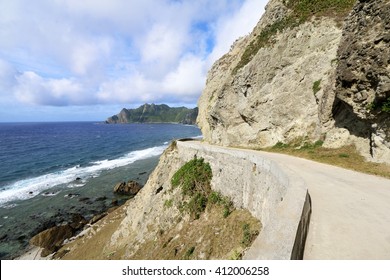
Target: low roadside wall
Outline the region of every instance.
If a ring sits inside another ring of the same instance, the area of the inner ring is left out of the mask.
[[[252,215],[260,220],[263,226],[259,235],[245,255],[243,259],[302,259],[306,237],[310,219],[311,209],[310,197],[305,182],[296,174],[286,167],[271,160],[255,151],[234,149],[209,145],[201,142],[193,141],[177,141],[176,147],[181,160],[189,161],[195,156],[204,158],[210,164],[213,173],[212,188],[231,198],[236,207],[244,208],[250,211]]]

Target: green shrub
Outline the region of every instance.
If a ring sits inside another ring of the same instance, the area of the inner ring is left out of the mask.
[[[367,111],[371,112],[372,111],[376,111],[381,112],[390,113],[390,97],[386,98],[388,99],[377,101],[379,100],[376,100],[366,105],[366,107]]]
[[[211,192],[208,198],[208,201],[213,205],[222,205],[223,207],[223,217],[226,218],[234,211],[234,206],[232,201],[227,197],[223,196],[218,192],[212,191],[214,192]]]
[[[317,91],[320,91],[321,87],[320,86],[321,80],[322,79],[318,80],[313,83],[313,88],[312,86],[313,92],[314,96],[315,95],[319,92]]]
[[[252,240],[251,239],[250,225],[246,223],[245,223],[242,228],[243,230],[243,237],[241,243],[244,247],[248,247],[251,243]]]
[[[198,159],[195,157],[194,159],[184,164],[173,176],[171,180],[172,187],[176,187],[180,186],[182,191],[183,196],[189,197],[189,202],[183,201],[179,206],[179,212],[187,211],[194,219],[198,219],[200,215],[205,209],[208,203],[208,199],[211,189],[210,185],[212,177],[212,171],[210,165],[207,163],[205,163],[203,158]]]
[[[390,97],[388,97],[386,101],[382,104],[381,111],[383,112],[390,113]]]
[[[211,204],[218,204],[218,205],[222,203],[223,202],[223,198],[221,194],[218,192],[212,191],[209,196],[208,199]]]
[[[281,142],[277,142],[273,147],[273,148],[278,149],[288,148],[289,146],[290,145]]]
[[[243,231],[243,237],[241,243],[244,247],[249,247],[252,243],[256,237],[259,233],[258,231],[251,231],[250,226],[248,223],[244,223],[242,227]]]
[[[181,167],[173,176],[171,180],[171,183],[173,187],[181,186],[183,195],[187,195],[191,196],[197,192],[201,192],[206,195],[210,190],[210,184],[212,176],[211,168],[209,164],[204,162],[203,158],[199,159],[195,158],[188,162]]]
[[[321,140],[319,140],[313,143],[305,142],[301,148],[299,149],[302,150],[313,150],[318,148],[322,146],[323,145],[323,141]]]
[[[206,208],[208,200],[207,199],[204,195],[198,192],[199,193],[196,193],[192,196],[187,205],[187,209],[189,213],[193,216],[194,219],[199,219],[199,218],[201,214]]]

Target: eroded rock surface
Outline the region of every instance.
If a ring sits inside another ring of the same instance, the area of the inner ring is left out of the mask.
[[[359,0],[347,19],[338,53],[339,62],[337,68],[335,112],[336,127],[345,127],[353,134],[370,140],[371,155],[378,161],[390,161],[390,47],[390,0],[375,0],[365,1]]]
[[[341,146],[354,144],[361,153],[368,159],[376,161],[390,162],[389,125],[390,107],[389,34],[390,4],[389,0],[373,1],[357,1],[352,9],[352,4],[341,12],[336,8],[319,12],[299,23],[299,18],[290,16],[297,13],[293,4],[301,1],[271,0],[267,6],[265,13],[251,34],[236,41],[229,52],[217,61],[210,70],[205,88],[199,101],[199,113],[197,121],[207,142],[228,146],[239,146],[256,148],[272,146],[279,142],[296,144],[324,140],[326,147],[336,148]],[[254,47],[262,36],[267,38],[259,49]],[[351,10],[350,15],[344,20]]]

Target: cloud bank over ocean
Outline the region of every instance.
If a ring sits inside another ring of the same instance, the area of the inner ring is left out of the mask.
[[[50,1],[46,0],[29,1],[21,0],[9,0],[0,2],[0,122],[15,117],[14,109],[19,108],[19,118],[33,114],[32,118],[51,114],[55,111],[62,116],[71,115],[81,106],[85,117],[98,115],[107,116],[107,111],[118,105],[136,105],[146,102],[158,102],[172,104],[195,105],[204,85],[207,72],[214,61],[227,51],[235,39],[250,32],[264,10],[266,0],[202,0],[198,1],[150,0],[137,1],[115,0],[89,1],[63,0]]]

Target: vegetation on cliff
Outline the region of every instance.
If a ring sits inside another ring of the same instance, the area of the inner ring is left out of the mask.
[[[135,109],[129,109],[123,108],[121,112],[107,119],[106,123],[112,124],[117,123],[176,123],[191,124],[195,124],[198,113],[198,108],[190,109],[183,107],[171,107],[167,105],[163,104],[159,105],[153,104],[145,104]]]
[[[232,212],[234,208],[233,204],[229,198],[223,196],[218,192],[212,191],[211,188],[212,171],[210,165],[203,160],[205,159],[196,157],[183,165],[173,176],[171,180],[172,187],[181,187],[182,194],[184,197],[189,199],[184,201],[180,204],[180,209],[187,212],[195,219],[199,219],[200,215],[204,212],[207,206],[218,205],[223,207],[223,217],[225,218]]]

